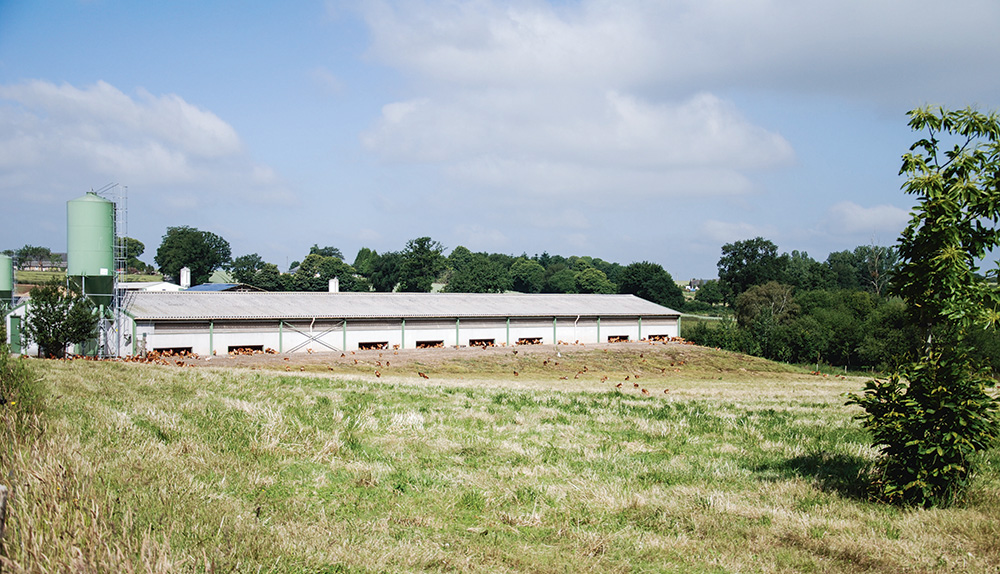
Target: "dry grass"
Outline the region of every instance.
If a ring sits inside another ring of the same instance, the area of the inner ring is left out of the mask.
[[[965,508],[931,511],[894,509],[867,501],[856,477],[874,457],[841,394],[860,386],[860,380],[823,379],[713,351],[664,347],[658,354],[636,345],[613,349],[563,350],[559,367],[588,368],[587,378],[561,380],[540,363],[546,353],[487,352],[465,365],[459,353],[428,367],[429,381],[400,370],[377,380],[360,368],[356,374],[330,373],[322,362],[296,374],[222,368],[193,369],[108,363],[29,361],[44,380],[47,414],[24,425],[30,436],[8,449],[0,479],[15,490],[7,540],[13,571],[538,572],[864,572],[1000,572],[1000,482],[993,452]],[[595,371],[640,374],[643,386],[672,389],[648,396],[590,375]],[[673,351],[686,353],[687,376],[657,372]],[[506,373],[514,363],[524,370],[516,377]]]

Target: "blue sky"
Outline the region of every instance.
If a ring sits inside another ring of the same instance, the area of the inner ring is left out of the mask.
[[[128,187],[128,234],[145,242],[149,262],[168,226],[189,225],[227,238],[236,256],[255,252],[283,269],[315,244],[337,246],[351,262],[360,247],[398,251],[411,238],[429,235],[450,249],[462,244],[474,251],[589,255],[624,264],[645,260],[659,262],[678,279],[714,276],[722,244],[762,234],[785,251],[800,250],[822,261],[828,253],[870,243],[891,244],[905,224],[912,201],[900,192],[899,157],[916,138],[906,126],[905,111],[925,104],[1000,108],[1000,4],[991,0],[806,2],[789,0],[543,1],[129,2],[108,0],[0,2],[0,249],[32,244],[65,250],[65,202],[114,181]]]

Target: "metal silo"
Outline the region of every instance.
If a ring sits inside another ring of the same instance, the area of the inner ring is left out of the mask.
[[[12,258],[5,255],[0,255],[0,309],[9,308],[12,304],[13,290],[14,292]]]
[[[89,191],[85,196],[67,202],[67,274],[95,304],[109,309],[114,295],[114,251],[115,229],[115,204]]]

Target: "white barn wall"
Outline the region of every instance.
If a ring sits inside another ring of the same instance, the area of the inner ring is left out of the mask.
[[[459,319],[457,327],[455,319],[407,319],[404,326],[402,319],[380,320],[348,320],[345,334],[342,321],[256,321],[243,324],[231,321],[140,324],[135,327],[135,342],[124,351],[133,354],[139,351],[139,343],[145,334],[145,350],[188,348],[199,355],[224,354],[232,347],[259,347],[280,352],[324,352],[356,350],[364,343],[385,343],[388,348],[415,349],[420,342],[441,341],[444,346],[468,346],[473,339],[492,339],[495,345],[515,345],[519,339],[539,338],[542,344],[605,343],[612,336],[626,336],[630,342],[655,336],[678,337],[678,323],[676,319],[643,319],[641,325],[638,319],[608,319],[559,317],[556,321],[534,318],[511,318],[508,326],[506,318],[490,319]]]

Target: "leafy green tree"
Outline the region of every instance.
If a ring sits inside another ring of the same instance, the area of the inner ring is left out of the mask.
[[[724,297],[723,292],[717,280],[710,280],[705,282],[700,286],[695,294],[695,300],[706,303],[710,305],[716,305],[724,302]]]
[[[826,265],[831,275],[832,283],[832,287],[842,289],[848,289],[855,290],[860,288],[860,270],[857,258],[853,251],[830,252],[826,261]]]
[[[746,327],[754,322],[765,311],[777,323],[784,323],[795,317],[800,307],[795,301],[793,294],[793,287],[772,281],[762,285],[756,285],[739,295],[734,304],[734,309],[738,326]]]
[[[253,280],[247,283],[267,291],[283,291],[282,276],[276,264],[268,263],[263,263],[258,270],[254,273]]]
[[[577,293],[576,274],[572,269],[570,269],[563,264],[556,264],[549,268],[563,267],[547,277],[543,286],[543,292],[548,293]]]
[[[645,262],[634,262],[622,268],[618,275],[618,293],[632,294],[649,301],[678,310],[684,306],[684,298],[682,290],[674,281],[671,275],[657,263]]]
[[[980,280],[978,262],[1000,244],[1000,117],[971,110],[947,111],[941,108],[924,108],[908,112],[910,128],[927,133],[904,154],[900,173],[908,177],[903,189],[918,199],[911,221],[899,239],[900,262],[889,291],[907,301],[907,322],[919,331],[923,342],[917,360],[887,381],[869,381],[863,395],[855,395],[849,400],[865,409],[861,419],[884,456],[876,485],[887,500],[926,506],[946,506],[963,500],[976,467],[978,453],[995,444],[1000,429],[997,418],[998,401],[988,390],[995,384],[985,366],[972,359],[971,332],[1000,322],[1000,296],[996,284]]]
[[[502,293],[510,289],[511,285],[510,275],[507,269],[499,262],[491,260],[485,253],[469,253],[468,258],[459,265],[452,276],[446,288],[446,292],[467,293]]]
[[[399,274],[399,290],[405,292],[430,292],[434,281],[445,268],[446,261],[443,255],[444,245],[427,237],[421,237],[409,241],[401,254]]]
[[[807,291],[819,289],[827,289],[833,287],[833,279],[832,274],[828,267],[809,256],[807,252],[801,252],[793,250],[789,257],[782,282],[791,285],[801,291]]]
[[[343,255],[340,249],[330,246],[320,248],[317,243],[310,248],[309,254],[319,255],[325,257],[333,257],[343,261]]]
[[[524,293],[538,293],[542,291],[545,275],[545,268],[537,261],[529,259],[525,257],[520,257],[511,264],[510,269],[513,290]]]
[[[380,292],[393,292],[400,281],[402,262],[402,255],[398,252],[387,252],[375,258],[372,264],[372,271],[368,278],[374,290]]]
[[[155,271],[153,267],[141,261],[137,258],[144,253],[145,247],[141,241],[130,237],[122,237],[117,239],[124,261],[126,272],[133,273],[145,273]]]
[[[51,260],[52,256],[52,252],[49,248],[40,246],[25,245],[14,252],[13,263],[18,269],[24,269],[34,263],[34,266],[41,268],[44,261]]]
[[[588,267],[575,274],[574,280],[577,293],[588,293],[609,294],[617,292],[617,286],[609,280],[603,271],[593,267]]]
[[[722,248],[722,256],[718,262],[719,281],[726,298],[726,302],[732,304],[738,295],[755,285],[761,285],[768,282],[781,280],[789,259],[787,255],[778,256],[777,247],[773,242],[760,237],[748,240],[738,241],[731,244],[725,244]]]
[[[206,283],[216,269],[227,267],[230,263],[231,251],[229,243],[218,235],[186,226],[168,227],[154,259],[161,272],[174,278],[179,278],[182,267],[188,267],[191,272],[192,284]]]
[[[254,285],[255,276],[265,263],[259,254],[253,253],[235,258],[230,269],[233,277],[236,282],[250,285]]]
[[[366,247],[362,247],[359,251],[354,261],[353,266],[357,272],[366,277],[368,277],[373,273],[375,261],[378,259],[378,253],[374,250],[370,249]]]
[[[40,355],[58,358],[65,356],[66,347],[71,344],[82,343],[93,338],[96,334],[99,319],[91,301],[74,290],[67,289],[63,282],[57,280],[32,288],[29,293],[30,304],[27,312],[24,331],[27,339],[38,344]]]

